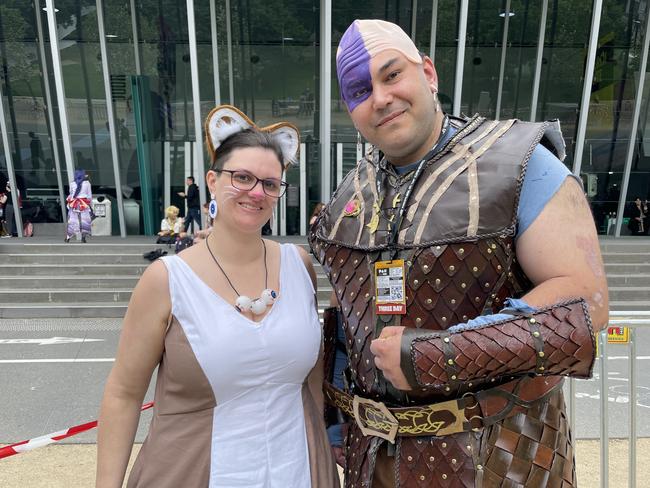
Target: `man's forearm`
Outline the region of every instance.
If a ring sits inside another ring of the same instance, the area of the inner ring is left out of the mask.
[[[412,388],[454,388],[460,386],[469,387],[490,381],[497,382],[511,377],[531,374],[540,375],[562,375],[586,378],[591,375],[595,350],[594,334],[586,304],[583,300],[560,303],[524,316],[515,317],[492,324],[457,329],[453,332],[426,332],[416,329],[405,330],[402,340],[402,368]]]

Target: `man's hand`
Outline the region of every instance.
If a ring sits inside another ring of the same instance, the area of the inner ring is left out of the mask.
[[[177,192],[177,195],[184,198],[187,195],[183,192]]]
[[[385,377],[392,383],[394,387],[400,390],[412,390],[401,368],[400,362],[401,356],[401,343],[404,327],[388,326],[383,329],[379,337],[372,341],[370,348],[375,357],[374,362],[376,367],[381,370]]]

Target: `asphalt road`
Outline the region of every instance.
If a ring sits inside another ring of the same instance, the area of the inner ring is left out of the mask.
[[[0,320],[0,390],[3,399],[0,411],[0,444],[17,442],[61,430],[96,419],[106,378],[113,363],[121,325],[121,319],[31,319],[27,320]],[[608,376],[609,429],[611,437],[627,437],[629,433],[630,384],[629,377],[629,351],[626,345],[609,345]],[[597,360],[594,370],[594,379],[576,381],[576,423],[575,434],[578,439],[600,438],[600,399],[599,364]],[[650,329],[638,331],[637,346],[637,436],[650,438]],[[63,441],[67,443],[93,443],[96,439],[96,431],[92,430]],[[150,411],[142,414],[136,441],[143,441],[151,416]],[[145,402],[153,400],[153,386],[150,386]]]

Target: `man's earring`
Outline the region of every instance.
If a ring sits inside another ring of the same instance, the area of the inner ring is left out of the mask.
[[[438,98],[438,92],[436,91],[433,92],[434,102],[434,108],[436,113],[440,110],[440,106]]]
[[[218,208],[216,200],[214,194],[211,194],[211,200],[209,203],[208,211],[210,218],[214,220],[216,217],[218,213]]]

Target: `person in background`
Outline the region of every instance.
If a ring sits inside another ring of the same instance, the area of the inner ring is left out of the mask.
[[[193,243],[196,244],[202,240],[208,237],[212,231],[214,220],[210,215],[209,210],[209,203],[205,203],[202,210],[205,221],[205,227],[193,233]]]
[[[648,201],[642,201],[640,197],[636,197],[635,200],[628,205],[627,213],[629,217],[628,227],[633,235],[648,235]]]
[[[178,207],[171,205],[165,209],[165,217],[161,222],[160,230],[158,233],[159,238],[156,243],[173,243],[176,237],[181,233],[183,228],[181,219],[178,217],[180,211]]]
[[[177,194],[187,200],[187,206],[188,210],[185,219],[184,227],[185,232],[189,232],[190,223],[192,226],[192,230],[195,231],[195,223],[198,224],[199,231],[202,229],[200,204],[199,189],[195,182],[194,176],[188,176],[186,180],[187,192],[178,192]]]
[[[311,227],[317,220],[320,213],[323,209],[325,207],[325,203],[320,202],[318,203],[317,203],[313,211],[309,221],[309,226]]]
[[[40,139],[36,136],[34,132],[30,131],[28,134],[30,138],[30,148],[32,167],[32,171],[39,170],[42,156],[42,145]]]
[[[16,175],[16,184],[18,187],[18,191],[13,191],[7,175],[0,174],[0,191],[5,195],[2,199],[4,202],[3,217],[6,223],[6,230],[7,234],[2,237],[18,237],[17,224],[15,217],[14,208],[17,200],[18,209],[22,209],[22,197],[24,194],[20,187],[24,187],[24,180],[18,175]]]
[[[66,231],[65,242],[68,243],[73,235],[81,236],[82,243],[87,243],[87,237],[91,235],[91,231],[92,215],[91,211],[92,199],[92,188],[84,169],[77,169],[74,173],[74,180],[70,182],[70,189],[69,194],[66,200],[68,211],[68,217]]]
[[[5,220],[5,210],[9,196],[7,190],[7,185],[9,181],[4,173],[0,173],[0,237],[12,237],[7,228],[7,224]]]

